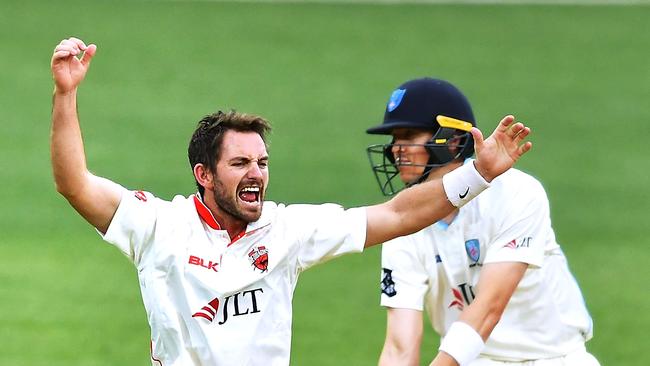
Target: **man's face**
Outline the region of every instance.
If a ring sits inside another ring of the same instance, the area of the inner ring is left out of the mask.
[[[254,132],[240,132],[229,130],[223,136],[220,159],[217,163],[213,191],[217,206],[227,214],[247,223],[257,221],[261,215],[264,196],[269,177],[268,166],[268,155],[265,144],[260,135]]]
[[[405,128],[397,128],[392,131],[392,135],[394,139],[394,144],[391,150],[399,171],[401,181],[406,184],[414,182],[423,174],[426,165],[429,159],[429,154],[423,145],[430,141],[434,133],[429,131]]]

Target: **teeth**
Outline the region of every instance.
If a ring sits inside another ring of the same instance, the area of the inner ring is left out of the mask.
[[[257,193],[261,190],[260,189],[259,187],[246,187],[242,189],[242,192],[253,192]]]

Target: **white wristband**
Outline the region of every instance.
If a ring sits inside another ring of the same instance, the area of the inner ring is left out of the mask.
[[[474,165],[473,160],[471,160],[443,176],[442,181],[445,192],[450,203],[456,207],[461,207],[475,197],[484,190],[490,186],[490,183],[488,182],[479,174]]]
[[[455,321],[450,327],[447,333],[443,339],[438,351],[442,351],[448,354],[456,360],[460,366],[468,365],[471,361],[475,360],[484,348],[485,344],[481,337],[472,327],[465,323],[460,321]]]

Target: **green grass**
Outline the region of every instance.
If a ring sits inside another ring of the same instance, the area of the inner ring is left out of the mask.
[[[650,136],[650,68],[650,34],[646,30],[650,7],[409,5],[239,4],[200,2],[29,2],[6,0],[0,4],[0,40],[4,50],[0,63],[0,104],[4,120],[0,124],[0,300],[0,365],[148,365],[149,332],[134,269],[118,251],[104,244],[53,189],[48,147],[51,82],[48,63],[51,51],[61,38],[75,34],[100,46],[90,72],[80,91],[80,111],[90,169],[131,188],[143,188],[165,198],[193,193],[193,181],[186,161],[186,144],[197,120],[215,110],[232,108],[265,116],[272,120],[270,199],[286,202],[337,202],[353,207],[382,200],[367,163],[364,147],[380,139],[364,135],[364,129],[382,120],[384,104],[393,88],[408,78],[427,75],[449,79],[465,91],[486,134],[503,114],[514,113],[533,128],[534,149],[518,166],[543,180],[550,197],[555,228],[595,320],[595,338],[587,345],[604,365],[648,365],[650,357],[641,351],[650,325],[650,297],[645,289],[650,273],[644,261],[648,256],[647,219],[650,202],[646,136]],[[374,365],[383,342],[385,313],[378,305],[379,248],[342,258],[303,273],[294,301],[293,365]],[[437,337],[427,329],[422,359],[428,360],[437,346]]]

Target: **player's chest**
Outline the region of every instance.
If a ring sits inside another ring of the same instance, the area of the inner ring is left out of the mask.
[[[186,282],[191,286],[204,291],[226,293],[231,293],[260,281],[269,276],[283,276],[288,272],[291,265],[291,247],[274,234],[270,227],[266,227],[247,234],[234,241],[217,233],[209,233],[205,235],[197,235],[190,239],[185,248],[177,254],[176,266]]]

